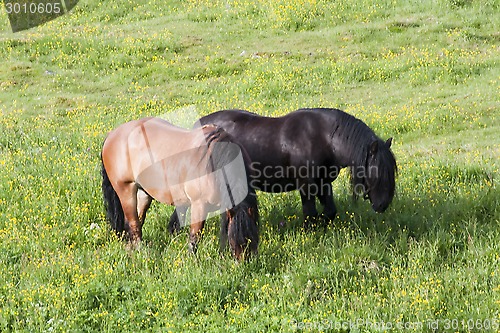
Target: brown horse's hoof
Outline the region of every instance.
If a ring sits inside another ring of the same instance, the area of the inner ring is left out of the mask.
[[[139,250],[142,242],[141,237],[134,236],[130,236],[129,242],[127,244],[127,248],[130,250]]]
[[[189,252],[192,253],[194,255],[196,255],[197,251],[197,244],[193,242],[191,242],[188,244]]]

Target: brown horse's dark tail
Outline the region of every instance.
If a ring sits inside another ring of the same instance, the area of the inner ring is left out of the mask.
[[[110,224],[112,228],[117,234],[117,235],[122,236],[125,229],[125,222],[123,209],[120,202],[119,198],[110,181],[107,173],[101,158],[101,163],[102,185],[102,190],[104,198],[106,209],[107,217]]]

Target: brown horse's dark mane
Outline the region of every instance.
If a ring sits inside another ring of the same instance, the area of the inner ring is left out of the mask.
[[[212,158],[214,149],[213,148],[213,144],[219,142],[230,142],[230,139],[228,137],[228,133],[226,132],[220,127],[216,125],[204,125],[201,130],[203,131],[205,144],[201,142],[199,147],[203,150],[201,157],[198,163],[199,166],[207,157],[210,159],[210,163],[206,163],[207,172],[213,172],[215,169]],[[209,127],[213,127],[216,129],[205,132],[205,129],[208,129]]]
[[[225,142],[230,141],[229,139],[229,135],[223,128],[216,125],[208,125],[215,127],[215,129],[205,134],[205,139],[208,147],[210,147],[213,142],[216,141],[221,142]],[[204,127],[208,129],[208,126]]]
[[[248,154],[242,146],[233,139],[233,137],[222,128],[216,125],[212,125],[215,129],[205,134],[206,145],[202,160],[208,155],[207,172],[213,172],[221,169],[224,176],[224,183],[220,184],[221,188],[221,193],[228,193],[233,206],[230,210],[231,212],[231,218],[227,211],[222,214],[221,227],[221,237],[229,236],[230,239],[238,244],[245,244],[252,254],[257,252],[257,245],[259,240],[257,224],[248,223],[248,216],[251,215],[254,221],[259,221],[259,216],[258,205],[255,190],[251,185],[251,176],[250,159]],[[236,158],[234,146],[231,145],[236,145],[243,158],[248,192],[243,201],[235,203],[232,196],[232,191],[226,177],[224,167]],[[213,143],[225,143],[218,145]]]
[[[242,155],[244,163],[248,186],[249,196],[254,199],[248,198],[245,201],[251,200],[251,205],[256,205],[256,196],[254,188],[251,185],[251,170],[250,165],[251,161],[249,156],[245,149],[238,142],[234,140],[232,136],[221,127],[216,125],[208,125],[215,127],[215,129],[205,134],[206,145],[203,159],[209,153],[210,163],[207,163],[208,172],[212,172],[221,168],[233,160],[235,156],[232,156],[234,149],[230,149],[229,143],[237,146]],[[213,146],[214,143],[227,143],[228,145]]]

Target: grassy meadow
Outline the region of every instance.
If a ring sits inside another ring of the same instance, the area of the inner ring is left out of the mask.
[[[500,332],[500,191],[498,186],[500,161],[500,0],[345,1],[303,0],[100,1],[81,0],[71,13],[28,31],[12,33],[4,7],[0,12],[0,332],[269,332],[273,331],[354,332]],[[393,136],[392,148],[398,163],[397,193],[391,207],[383,214],[374,213],[367,201],[353,201],[345,172],[334,184],[338,218],[325,231],[301,231],[301,204],[297,193],[275,194],[259,193],[261,241],[258,258],[237,265],[228,252],[218,255],[218,218],[209,219],[196,258],[188,253],[186,233],[171,237],[167,230],[167,217],[174,209],[153,203],[144,228],[144,241],[140,249],[132,252],[110,232],[105,217],[100,185],[100,148],[107,132],[123,122],[145,116],[174,114],[180,123],[184,113],[204,115],[220,109],[241,108],[265,115],[282,115],[301,107],[336,107],[363,119],[383,140]]]

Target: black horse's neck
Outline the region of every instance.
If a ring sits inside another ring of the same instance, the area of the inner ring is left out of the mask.
[[[334,109],[329,109],[322,112],[328,115],[329,125],[332,130],[330,142],[334,151],[339,164],[343,167],[354,166],[365,166],[369,145],[378,138],[372,130],[362,121],[340,110]]]

